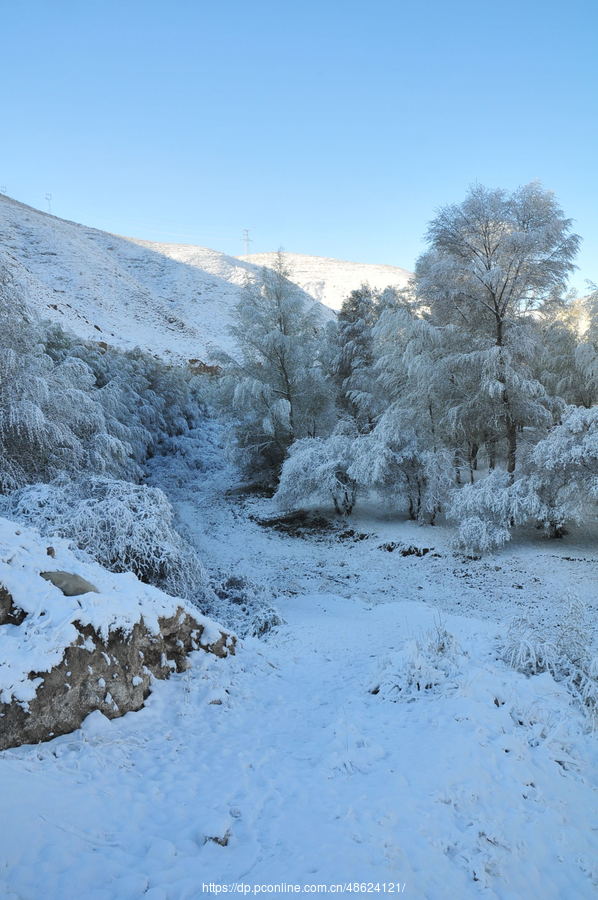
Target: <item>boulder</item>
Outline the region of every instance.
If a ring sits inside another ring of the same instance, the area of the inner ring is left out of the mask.
[[[12,597],[4,587],[0,584],[0,625],[9,624],[20,625],[26,616],[26,613],[15,605]]]
[[[165,680],[174,672],[183,672],[188,666],[188,653],[199,649],[224,657],[235,652],[235,638],[223,632],[210,643],[206,643],[214,634],[204,635],[205,628],[191,615],[179,607],[173,616],[158,618],[159,630],[157,634],[148,629],[141,619],[127,635],[121,630],[112,631],[105,639],[92,626],[74,622],[78,635],[77,640],[65,649],[62,661],[47,672],[30,672],[29,679],[39,681],[34,698],[26,703],[15,700],[0,704],[0,750],[25,744],[42,742],[77,729],[91,712],[99,709],[107,718],[115,718],[143,707],[144,701],[150,692],[152,677]],[[20,625],[26,615],[14,605],[7,591],[0,587],[0,624]]]
[[[68,597],[79,596],[89,592],[99,593],[98,589],[88,581],[79,575],[62,571],[40,571],[41,577],[48,581],[61,590],[64,595]]]

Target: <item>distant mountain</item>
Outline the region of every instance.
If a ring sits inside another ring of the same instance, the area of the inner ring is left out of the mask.
[[[242,287],[247,277],[256,277],[275,254],[260,254],[244,258],[232,257],[211,249],[181,244],[164,244],[123,237],[61,219],[0,195],[0,259],[20,285],[29,303],[42,317],[54,320],[88,340],[102,341],[124,348],[139,347],[170,360],[198,358],[209,362],[220,348],[234,353],[234,343],[228,332],[232,310],[242,297]],[[327,307],[338,310],[344,297],[365,280],[378,287],[405,283],[410,273],[396,267],[365,265],[322,258],[287,254],[293,273],[292,280],[300,287],[307,302],[322,303],[324,316],[333,315]]]
[[[412,273],[404,269],[390,265],[358,263],[331,258],[289,253],[285,253],[285,257],[291,269],[291,279],[306,292],[326,306],[334,310],[340,309],[342,302],[352,290],[367,282],[373,287],[382,289],[388,286],[404,287],[411,277]],[[237,257],[242,261],[261,266],[272,266],[276,253],[261,253]]]

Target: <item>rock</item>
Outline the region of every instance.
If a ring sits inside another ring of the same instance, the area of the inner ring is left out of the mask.
[[[213,376],[222,374],[222,368],[217,365],[210,365],[201,360],[196,358],[193,358],[188,360],[189,367],[193,375],[197,375],[204,374]]]
[[[34,699],[25,704],[15,700],[0,705],[0,750],[29,743],[37,743],[77,729],[91,712],[98,711],[109,719],[119,717],[130,711],[139,710],[150,692],[152,677],[164,679],[187,668],[189,652],[200,649],[224,657],[235,652],[235,638],[223,632],[212,643],[202,643],[204,627],[180,607],[173,616],[158,618],[159,634],[151,633],[142,621],[135,625],[129,635],[116,630],[105,639],[91,626],[75,622],[78,636],[75,642],[66,648],[62,661],[48,672],[30,672],[30,679],[42,679]],[[12,599],[4,589],[0,589],[0,609],[3,615],[12,608]],[[96,590],[92,585],[85,590]],[[0,622],[12,621],[5,618]]]
[[[20,625],[26,617],[26,613],[14,604],[12,596],[4,587],[0,585],[0,625],[9,624],[16,625]]]
[[[62,571],[45,571],[40,573],[41,577],[48,581],[61,590],[64,595],[69,597],[76,596],[91,592],[99,593],[98,589],[87,580],[78,575]]]

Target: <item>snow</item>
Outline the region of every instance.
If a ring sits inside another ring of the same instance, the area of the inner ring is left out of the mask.
[[[232,628],[255,585],[258,620],[268,621],[271,602],[282,621],[260,640],[247,636],[227,659],[197,651],[187,671],[155,684],[143,710],[111,721],[94,711],[76,733],[0,753],[0,792],[5,826],[0,844],[0,897],[12,900],[138,900],[184,900],[210,891],[209,885],[300,885],[401,884],[411,896],[591,898],[598,888],[597,747],[594,721],[584,702],[596,683],[593,662],[598,632],[596,527],[573,528],[562,541],[548,541],[538,531],[519,529],[508,547],[474,560],[455,552],[452,528],[416,525],[362,500],[357,514],[292,535],[259,523],[278,511],[273,500],[236,491],[238,475],[226,460],[227,428],[210,419],[195,430],[164,442],[147,464],[143,489],[155,514],[157,500],[144,485],[161,488],[176,512],[178,532],[195,548],[214,584],[237,579],[239,592],[228,608],[226,590],[218,595],[224,626]],[[169,360],[212,359],[218,349],[236,352],[228,328],[245,279],[274,262],[272,253],[234,259],[211,249],[124,238],[61,220],[0,196],[0,264],[6,264],[34,309],[89,339],[128,348],[138,345]],[[43,678],[77,636],[76,620],[106,636],[114,629],[128,633],[141,618],[153,632],[181,606],[202,623],[204,646],[219,639],[219,627],[188,604],[126,574],[113,574],[62,539],[43,539],[31,528],[0,519],[0,581],[27,615],[23,623],[0,628],[0,701],[28,703]],[[295,282],[328,316],[364,280],[375,288],[406,285],[410,273],[398,268],[287,254]],[[556,665],[546,672],[541,653],[556,653],[569,634],[582,650],[587,679],[575,692]],[[39,575],[48,569],[76,572],[99,591],[69,598]],[[337,458],[316,473],[311,499],[321,501],[338,479]],[[568,445],[561,432],[553,434],[561,458]],[[550,465],[559,454],[545,440]],[[97,496],[90,506],[92,524],[99,509]],[[521,647],[533,662],[520,665]],[[302,499],[289,490],[287,503]]]
[[[286,623],[261,640],[247,638],[229,659],[196,652],[189,671],[156,684],[144,710],[110,721],[94,712],[79,731],[44,744],[5,751],[0,755],[0,790],[10,827],[0,843],[0,897],[50,900],[84,896],[86,900],[191,899],[210,890],[206,885],[339,884],[362,882],[406,884],[405,894],[417,897],[594,897],[598,883],[597,747],[586,716],[567,691],[548,674],[527,677],[509,667],[498,652],[511,618],[527,609],[542,621],[558,621],[567,592],[584,599],[595,627],[595,536],[578,532],[555,544],[533,534],[482,561],[466,560],[451,551],[449,530],[405,524],[370,510],[328,531],[292,537],[260,526],[253,517],[272,512],[271,500],[226,496],[235,480],[220,451],[221,431],[215,424],[180,440],[179,454],[153,458],[149,477],[169,494],[187,535],[193,537],[207,566],[251,577],[271,593]],[[198,478],[193,463],[200,454],[211,476]],[[431,550],[420,557],[400,554],[411,545]],[[92,581],[99,575],[90,568],[80,572]]]
[[[128,635],[141,618],[152,633],[159,634],[158,618],[173,616],[179,607],[188,612],[205,628],[200,638],[203,646],[220,638],[221,630],[188,602],[172,597],[153,587],[142,583],[132,573],[114,574],[79,552],[75,554],[67,541],[51,538],[54,557],[47,555],[49,541],[40,537],[36,531],[0,517],[0,583],[12,597],[15,606],[28,614],[19,626],[11,625],[2,626],[0,665],[0,702],[9,703],[14,698],[23,703],[33,699],[40,681],[29,679],[29,672],[46,672],[61,662],[66,648],[80,636],[73,622],[91,626],[104,638],[116,630]],[[98,592],[68,597],[52,584],[40,577],[42,571],[64,571],[82,576],[98,588]]]
[[[411,278],[413,273],[400,267],[381,264],[370,264],[347,261],[324,257],[299,254],[289,252],[284,255],[292,271],[292,280],[313,297],[331,309],[339,310],[343,301],[351,292],[366,282],[373,288],[382,290],[390,286],[401,288],[405,287]],[[239,257],[239,259],[259,266],[271,266],[275,259],[276,253],[259,253]]]
[[[220,350],[234,353],[235,345],[228,332],[233,308],[241,298],[245,278],[259,276],[262,265],[272,263],[273,253],[238,259],[212,249],[182,244],[158,243],[111,234],[49,215],[0,194],[0,258],[23,288],[30,304],[45,318],[53,320],[87,340],[100,341],[125,349],[140,348],[169,360],[214,359]],[[338,310],[345,296],[367,279],[374,286],[405,285],[410,273],[393,266],[377,266],[288,253],[288,260],[295,271],[293,278],[307,301],[322,304],[324,316],[332,316],[329,308]]]
[[[0,257],[23,287],[29,303],[44,317],[56,321],[85,339],[104,342],[127,350],[138,346],[153,354],[177,361],[198,358],[209,360],[217,350],[234,351],[234,345],[228,333],[232,309],[239,302],[245,277],[259,275],[259,268],[214,250],[186,245],[162,244],[118,236],[57,218],[0,195]]]

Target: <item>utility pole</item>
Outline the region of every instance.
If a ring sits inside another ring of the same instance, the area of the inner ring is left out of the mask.
[[[50,193],[46,193],[45,196],[48,206],[48,211],[51,215],[52,211],[52,194]]]
[[[245,250],[245,255],[249,255],[250,245],[253,241],[250,237],[249,228],[244,228],[242,234],[242,240],[244,244]]]

